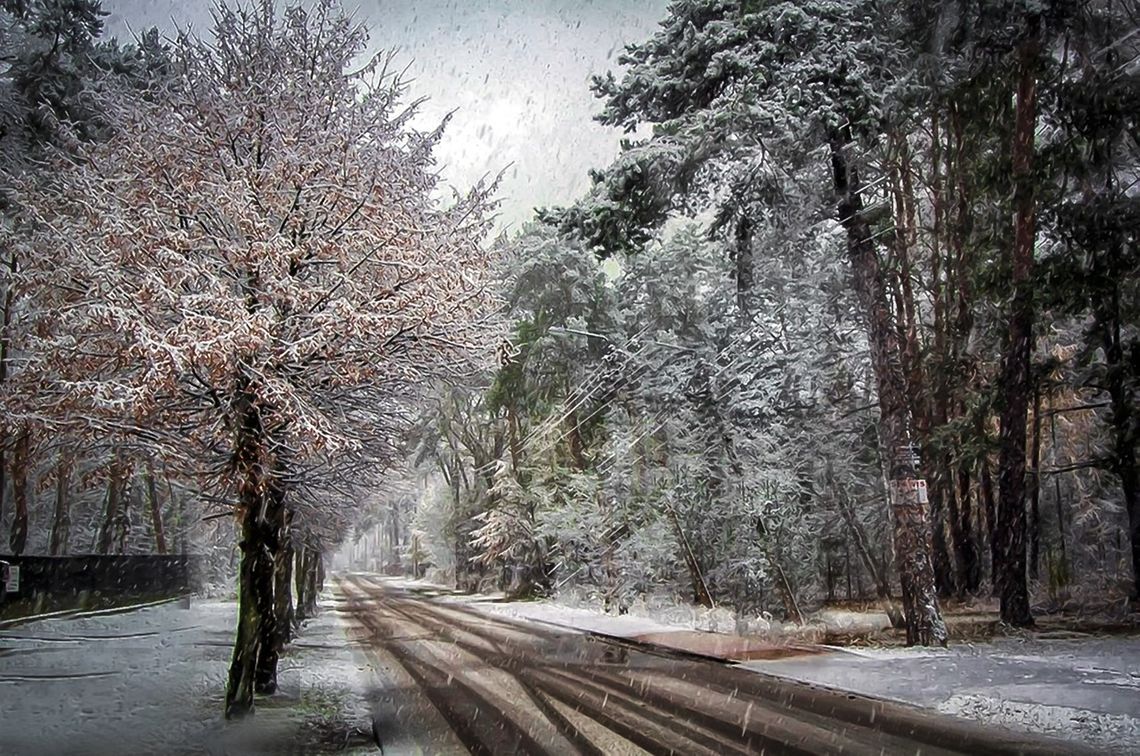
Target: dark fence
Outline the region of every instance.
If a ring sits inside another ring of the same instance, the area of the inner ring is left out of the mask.
[[[192,555],[90,555],[55,557],[37,556],[7,556],[0,553],[0,559],[20,568],[18,594],[7,594],[7,601],[33,599],[37,597],[59,600],[82,595],[114,597],[178,595],[192,590],[196,587],[197,559]]]

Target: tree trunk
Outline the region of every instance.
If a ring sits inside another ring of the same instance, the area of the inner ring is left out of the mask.
[[[1133,579],[1131,594],[1134,600],[1140,601],[1140,470],[1137,463],[1138,430],[1140,426],[1135,419],[1136,411],[1126,377],[1130,367],[1125,364],[1124,348],[1121,337],[1120,302],[1120,286],[1114,286],[1112,296],[1103,298],[1093,306],[1099,321],[1105,355],[1106,380],[1110,401],[1110,422],[1113,434],[1112,470],[1119,476],[1127,514]],[[1062,549],[1064,545],[1063,527],[1061,527]]]
[[[273,478],[268,482],[263,520],[267,547],[271,555],[261,567],[267,572],[259,577],[259,585],[264,594],[262,598],[267,610],[263,615],[260,628],[261,638],[255,677],[255,692],[269,694],[277,691],[277,668],[280,655],[291,634],[292,614],[291,595],[285,563],[292,552],[288,547],[285,477],[287,472],[279,458],[273,466]]]
[[[319,551],[319,547],[312,544],[305,544],[299,550],[296,579],[297,585],[297,599],[296,614],[299,621],[311,618],[316,615],[317,607],[317,598],[320,589],[321,555]]]
[[[318,550],[315,554],[314,589],[312,596],[313,608],[315,615],[317,596],[324,591],[326,574],[323,551]]]
[[[66,452],[62,452],[57,467],[57,483],[49,550],[50,556],[60,556],[66,554],[69,549],[70,523],[70,508],[69,487],[71,467],[71,461]]]
[[[120,454],[116,451],[110,464],[106,498],[106,505],[103,520],[99,532],[96,553],[101,554],[107,554],[111,553],[120,504],[122,483],[122,463]]]
[[[999,560],[997,549],[997,532],[996,509],[989,455],[984,453],[979,461],[980,468],[979,479],[980,486],[979,491],[982,501],[982,506],[986,519],[986,535],[989,543],[990,559],[990,578],[995,596],[997,591],[996,580],[997,568]]]
[[[165,555],[167,551],[166,540],[160,505],[152,463],[147,461],[144,474],[156,551],[159,555]]]
[[[252,713],[254,708],[253,696],[257,661],[262,641],[261,627],[263,619],[271,613],[273,607],[264,605],[264,596],[273,589],[263,584],[266,575],[271,573],[272,560],[267,547],[263,542],[263,529],[257,524],[258,512],[256,506],[243,508],[240,549],[238,625],[228,677],[225,706],[226,719],[241,718]]]
[[[752,309],[751,298],[754,281],[753,223],[750,217],[742,211],[735,224],[733,250],[735,269],[736,292],[738,320],[742,323],[750,322]]]
[[[277,555],[276,580],[274,592],[279,648],[290,642],[294,637],[295,617],[293,598],[293,573],[294,551],[292,541],[291,525],[293,517],[292,511],[286,510],[280,548]]]
[[[789,620],[799,625],[804,625],[804,617],[797,603],[794,590],[782,566],[778,550],[774,547],[768,549],[768,561],[773,569],[777,591],[780,596]],[[829,582],[830,580],[830,567],[829,569]]]
[[[21,556],[26,548],[28,532],[28,520],[29,516],[28,497],[29,492],[28,479],[30,436],[30,431],[24,427],[17,437],[12,456],[12,493],[14,513],[9,538],[9,544],[12,555]]]
[[[666,509],[682,547],[682,556],[689,573],[693,594],[694,602],[701,606],[712,607],[713,601],[699,563],[691,547],[675,509],[670,504],[666,504]]]
[[[126,554],[126,546],[131,530],[131,507],[136,491],[132,479],[129,484],[120,494],[120,506],[118,515],[115,520],[115,530],[116,554]],[[124,482],[131,480],[124,476]]]
[[[962,462],[957,469],[957,506],[956,515],[953,525],[953,534],[958,574],[957,586],[961,597],[977,594],[981,586],[982,578],[982,566],[979,559],[978,548],[971,517],[970,473],[968,464]]]
[[[932,557],[936,590],[939,596],[944,598],[952,596],[956,593],[954,574],[947,535],[946,521],[947,517],[945,504],[943,476],[940,470],[935,470],[933,465],[927,465],[931,472],[928,483],[929,509],[932,527]]]
[[[1131,560],[1133,572],[1132,600],[1140,602],[1140,471],[1137,466],[1135,446],[1133,446],[1128,456],[1120,466],[1120,474],[1125,498],[1129,527]]]
[[[304,542],[296,542],[294,546],[294,553],[295,567],[293,571],[294,587],[296,598],[294,621],[298,625],[307,618],[306,610],[307,602],[305,577],[307,573],[308,550]]]
[[[237,403],[239,422],[234,452],[234,467],[238,473],[238,504],[236,514],[241,524],[240,559],[238,573],[239,617],[229,672],[225,703],[225,718],[241,718],[254,711],[253,696],[260,649],[263,641],[262,624],[273,612],[272,590],[273,586],[272,523],[268,521],[265,510],[270,504],[266,491],[269,481],[264,459],[266,450],[265,427],[261,409],[244,376],[239,376],[241,387]]]
[[[1032,470],[1030,476],[1029,549],[1028,569],[1030,578],[1034,580],[1039,579],[1040,530],[1040,464],[1041,430],[1040,414],[1041,410],[1041,399],[1039,389],[1035,382],[1033,388],[1033,404],[1032,449],[1031,456]]]
[[[0,315],[0,390],[8,376],[7,365],[10,340],[10,331],[12,310],[14,294],[14,286],[10,283],[4,287],[3,302],[3,311]],[[2,526],[7,473],[6,452],[8,441],[5,423],[0,423],[0,526]],[[18,266],[16,254],[9,249],[9,259],[5,262],[13,278],[17,272]]]
[[[0,530],[2,530],[4,518],[3,515],[6,492],[7,462],[5,451],[7,440],[7,435],[4,430],[3,424],[0,424]]]
[[[847,234],[847,249],[856,290],[867,329],[878,390],[881,419],[880,435],[890,483],[889,490],[908,644],[945,644],[947,635],[936,596],[930,546],[931,532],[925,502],[920,502],[911,442],[908,407],[897,333],[888,309],[883,274],[863,209],[857,172],[847,163],[846,149],[850,136],[836,134],[830,143],[834,185],[836,190],[838,217]]]
[[[1004,404],[1001,415],[998,510],[996,579],[1003,621],[1013,626],[1032,626],[1026,578],[1026,518],[1025,513],[1026,431],[1030,386],[1030,360],[1033,338],[1033,301],[1030,277],[1033,265],[1036,214],[1032,171],[1036,115],[1036,71],[1039,52],[1039,20],[1032,19],[1030,37],[1019,45],[1015,124],[1012,152],[1014,195],[1014,240],[1011,258],[1013,297],[1010,307],[1007,342],[1002,381]]]
[[[260,617],[258,628],[259,638],[255,660],[254,679],[254,692],[261,694],[273,694],[277,688],[277,668],[280,650],[278,642],[280,629],[277,622],[275,592],[277,580],[275,559],[271,531],[263,525],[265,542],[260,546],[266,552],[258,557],[255,568],[255,600]]]

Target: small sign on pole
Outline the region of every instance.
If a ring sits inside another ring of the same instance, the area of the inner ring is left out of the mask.
[[[929,504],[927,484],[924,479],[904,479],[893,482],[897,488],[898,495],[902,496],[913,493],[916,503],[921,504]]]
[[[20,567],[17,565],[10,565],[8,579],[6,586],[6,591],[10,593],[18,593],[20,586]]]

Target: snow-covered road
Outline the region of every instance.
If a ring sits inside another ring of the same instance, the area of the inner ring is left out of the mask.
[[[948,649],[834,649],[830,652],[769,661],[744,661],[740,666],[788,678],[920,706],[978,722],[1065,738],[1111,753],[1140,753],[1140,637],[1088,637],[1068,640],[1001,639],[987,644],[954,644]],[[383,578],[383,584],[436,596],[441,601],[456,602],[485,613],[636,640],[647,639],[670,646],[669,634],[688,642],[686,631],[705,628],[731,632],[732,622],[710,610],[671,608],[653,616],[609,615],[587,606],[566,606],[552,600],[509,602],[487,596],[454,594],[450,589],[423,581]],[[712,640],[704,646],[716,648]]]

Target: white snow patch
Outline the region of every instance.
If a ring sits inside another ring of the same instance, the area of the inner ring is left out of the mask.
[[[956,656],[959,652],[954,649],[948,649],[940,647],[926,647],[916,646],[914,647],[873,648],[844,648],[848,653],[858,656],[879,661],[902,660],[912,660],[941,657]]]
[[[1095,745],[1110,747],[1118,753],[1140,747],[1140,719],[1130,716],[1112,714],[1071,707],[1002,700],[983,695],[954,695],[937,707],[940,712],[1006,727],[1051,735]]]
[[[549,602],[472,602],[467,605],[481,612],[548,624],[580,631],[627,637],[678,630],[676,626],[663,624],[647,618],[628,615],[609,615],[588,609],[563,606]]]
[[[809,624],[821,624],[830,631],[856,633],[871,633],[891,629],[891,619],[883,612],[859,612],[833,608],[829,608],[818,611],[809,618]]]

